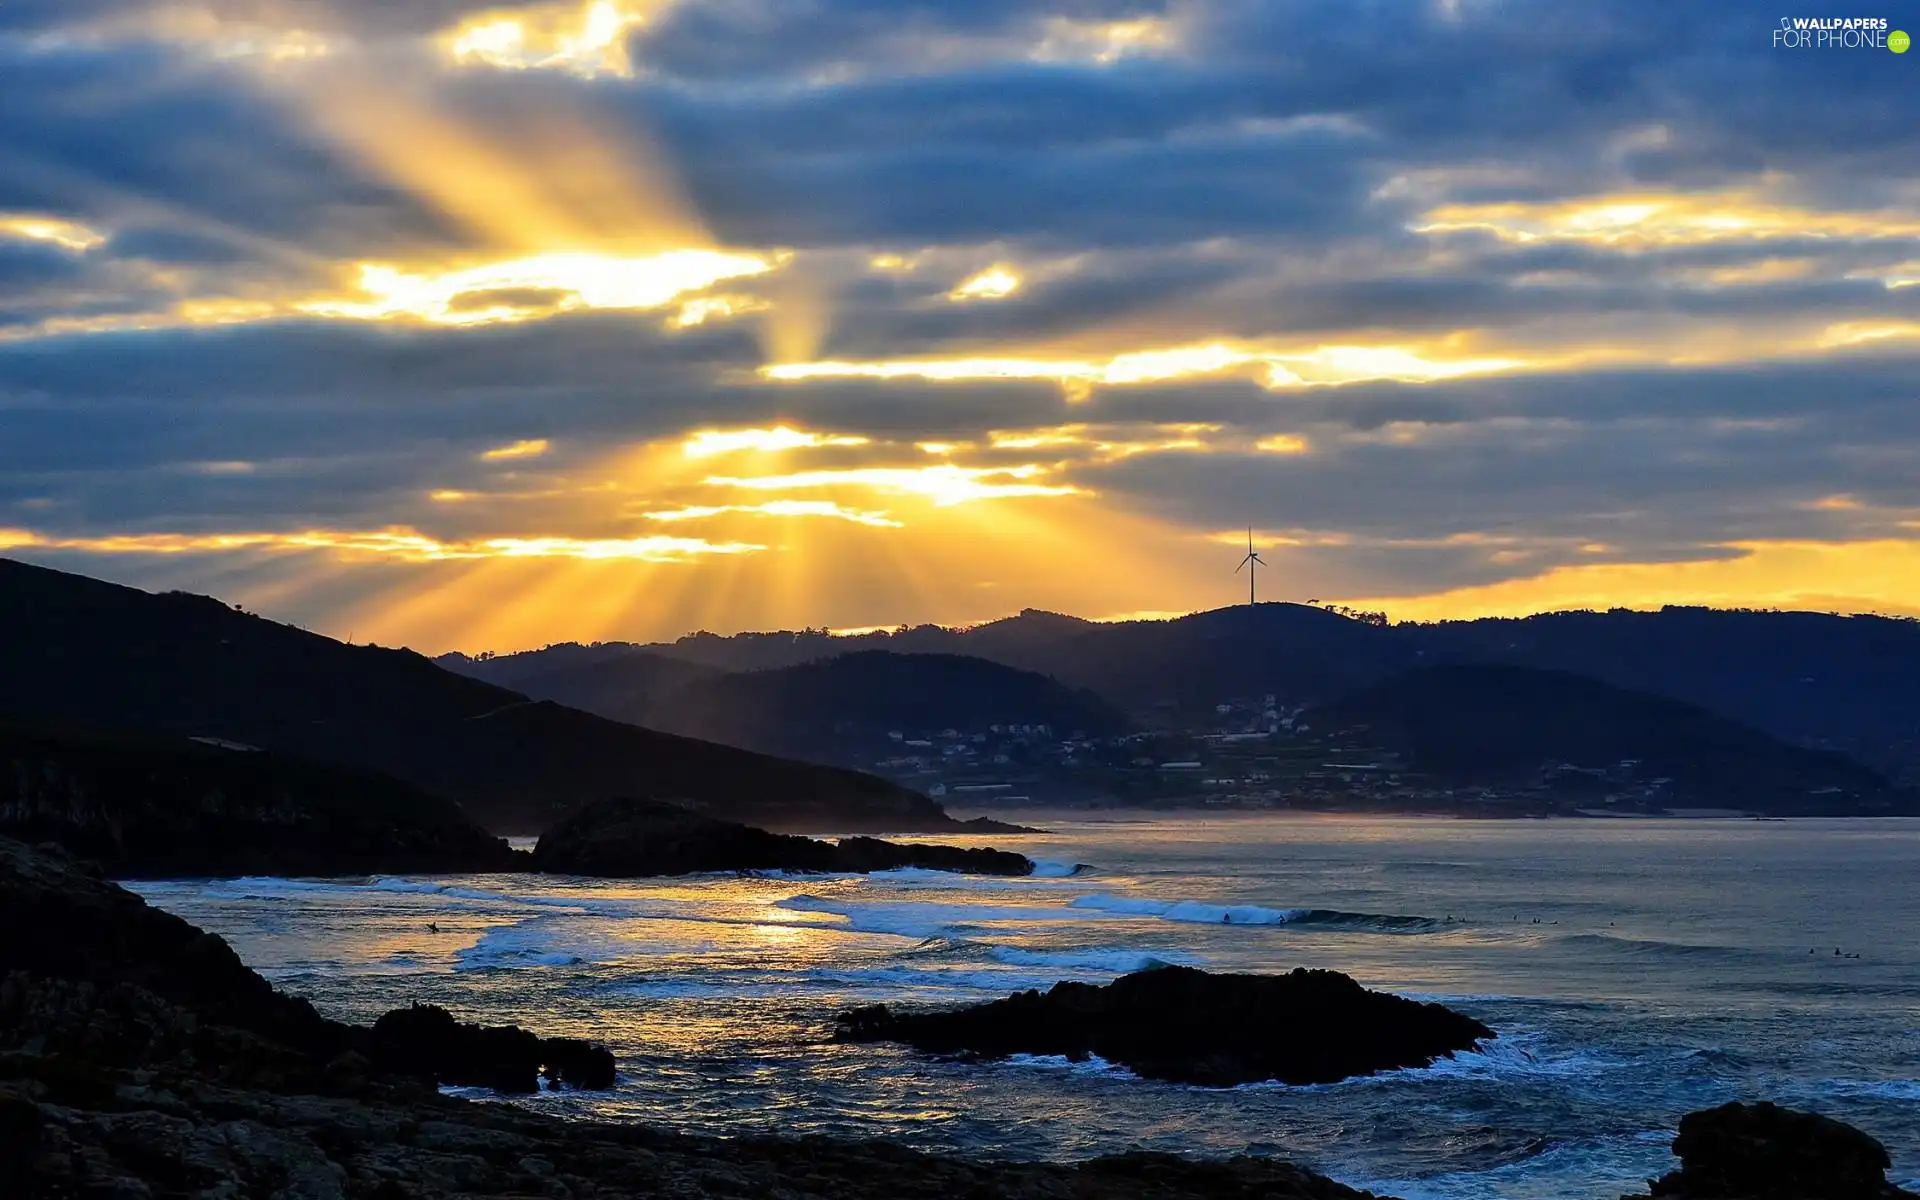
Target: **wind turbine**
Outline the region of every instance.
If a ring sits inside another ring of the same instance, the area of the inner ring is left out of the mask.
[[[1249,573],[1249,606],[1255,605],[1255,577],[1257,573],[1257,567],[1267,565],[1254,550],[1251,535],[1251,526],[1248,530],[1248,548],[1246,556],[1236,568],[1236,574],[1242,569],[1247,569]]]

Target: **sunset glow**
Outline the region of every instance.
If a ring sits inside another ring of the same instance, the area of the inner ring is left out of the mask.
[[[361,264],[357,289],[373,298],[365,301],[310,300],[296,306],[303,311],[320,315],[367,320],[414,319],[450,325],[526,320],[579,309],[653,309],[724,280],[760,274],[772,269],[770,262],[757,256],[685,249],[658,255],[627,258],[586,254],[555,254],[482,265],[435,274],[414,273],[383,264]]]
[[[188,5],[31,5],[0,26],[7,127],[0,140],[0,520],[6,552],[148,586],[216,590],[322,629],[381,629],[440,647],[725,628],[976,620],[1041,604],[1092,616],[1244,603],[1229,531],[1267,531],[1259,598],[1344,600],[1411,618],[1669,601],[1900,608],[1920,534],[1920,431],[1910,389],[1920,348],[1920,183],[1905,132],[1875,118],[1913,56],[1787,60],[1722,29],[1705,72],[1687,34],[1650,46],[1600,17],[1576,29],[1593,61],[1634,62],[1599,102],[1570,80],[1546,26],[1499,5],[1409,4],[1333,16],[1281,6],[911,8],[626,0]],[[1503,89],[1437,94],[1414,65],[1440,63]],[[1822,113],[1820,137],[1760,137]]]

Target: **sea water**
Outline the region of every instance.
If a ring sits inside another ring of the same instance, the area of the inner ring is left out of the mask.
[[[444,1004],[464,1018],[602,1040],[618,1053],[621,1082],[611,1093],[546,1093],[518,1101],[558,1113],[719,1133],[877,1135],[932,1149],[1024,1158],[1075,1158],[1139,1147],[1199,1155],[1282,1154],[1351,1184],[1412,1200],[1607,1200],[1673,1166],[1667,1145],[1681,1113],[1731,1100],[1764,1098],[1849,1120],[1889,1145],[1896,1181],[1920,1179],[1920,821],[1571,820],[1527,821],[1283,817],[1092,819],[1047,819],[1048,834],[971,839],[1022,851],[1043,863],[1033,878],[1000,879],[911,870],[860,876],[707,876],[627,882],[519,875],[182,881],[136,885],[149,900],[227,938],[250,965],[333,1016],[364,1021],[413,999]],[[1033,1057],[986,1063],[940,1060],[901,1047],[828,1043],[834,1012],[857,1004],[965,1005],[1066,979],[1100,982],[1160,963],[1252,972],[1334,967],[1373,987],[1446,1002],[1500,1031],[1482,1050],[1425,1068],[1311,1088],[1259,1085],[1217,1090],[1146,1081],[1108,1064]]]

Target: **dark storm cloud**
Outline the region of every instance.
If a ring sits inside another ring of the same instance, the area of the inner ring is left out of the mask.
[[[541,0],[201,0],[190,8],[156,0],[7,0],[0,8],[0,34],[96,32],[145,18],[157,19],[184,11],[204,15],[232,28],[258,27],[348,31],[367,37],[418,35],[439,30],[477,12],[539,7]],[[152,27],[135,24],[134,28],[152,32]]]
[[[171,261],[226,262],[241,254],[277,260],[282,267],[295,266],[301,256],[363,253],[441,232],[428,213],[307,134],[294,113],[261,91],[233,64],[188,61],[163,46],[143,44],[34,49],[0,39],[0,209],[50,212],[109,230],[125,227],[128,240],[110,250],[137,256],[158,249]]]
[[[40,289],[75,279],[85,270],[73,252],[49,243],[0,241],[0,305],[10,296],[30,295]]]
[[[732,82],[817,74],[827,67],[851,65],[864,70],[937,67],[998,44],[1043,38],[1046,21],[1111,22],[1163,15],[1168,5],[1147,0],[1060,0],[1043,6],[1021,0],[722,0],[672,6],[633,39],[633,53],[651,69],[683,80]]]

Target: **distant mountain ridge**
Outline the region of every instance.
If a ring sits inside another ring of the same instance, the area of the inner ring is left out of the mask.
[[[583,802],[637,793],[680,800],[726,818],[785,831],[926,832],[960,827],[938,804],[905,787],[858,772],[795,762],[619,723],[450,672],[409,651],[351,645],[240,612],[213,598],[179,593],[156,594],[0,558],[0,718],[177,737],[214,737],[301,758],[381,772],[455,801],[495,833],[536,833]]]
[[[1412,625],[1377,626],[1313,606],[1262,602],[1168,620],[1095,623],[1036,610],[971,628],[918,627],[843,637],[818,630],[682,638],[675,642],[591,648],[598,653],[644,652],[731,671],[780,667],[867,650],[968,655],[1051,676],[1068,687],[1089,689],[1134,717],[1174,724],[1227,698],[1274,694],[1282,705],[1327,704],[1420,666],[1483,662],[1576,672],[1621,687],[1694,703],[1798,745],[1837,750],[1904,782],[1920,784],[1920,686],[1920,621],[1876,616],[1669,607],[1656,611],[1569,612]],[[529,669],[542,657],[571,651],[558,647],[491,659]]]

